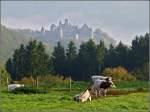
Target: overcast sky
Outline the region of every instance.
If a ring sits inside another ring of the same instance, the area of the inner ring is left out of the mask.
[[[49,29],[50,25],[55,22],[56,26],[61,19],[63,23],[63,18],[68,18],[71,24],[77,25],[81,26],[82,24],[87,23],[90,27],[95,28],[99,28],[106,32],[113,38],[117,41],[117,42],[122,41],[127,44],[130,44],[132,40],[137,34],[139,35],[149,31],[149,5],[148,1],[105,1],[69,1],[71,2],[65,1],[11,1],[2,1],[1,4],[1,23],[6,26],[12,28],[24,28],[37,29],[41,29],[41,25]]]

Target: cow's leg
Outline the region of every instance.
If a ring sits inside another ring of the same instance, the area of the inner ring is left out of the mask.
[[[95,89],[95,94],[97,98],[97,89]]]
[[[98,90],[99,96],[101,96],[101,89]]]
[[[104,97],[106,97],[106,94],[107,90],[105,88],[104,93]]]
[[[101,89],[101,95],[104,96],[104,89]]]

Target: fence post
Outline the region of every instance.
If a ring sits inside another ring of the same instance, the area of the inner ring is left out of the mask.
[[[69,78],[69,85],[70,83],[69,88],[70,93],[71,91],[71,75]]]
[[[8,76],[6,79],[7,88],[9,92],[8,86],[9,84]]]

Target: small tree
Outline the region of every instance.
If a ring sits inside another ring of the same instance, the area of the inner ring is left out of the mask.
[[[10,74],[3,68],[1,68],[0,71],[0,85],[5,86],[6,84],[6,87],[8,83],[9,85],[10,79],[11,81]]]
[[[124,68],[120,66],[119,67],[113,68],[107,68],[103,71],[103,75],[105,76],[109,76],[118,81],[123,80],[125,81],[136,80],[136,77],[131,74]]]

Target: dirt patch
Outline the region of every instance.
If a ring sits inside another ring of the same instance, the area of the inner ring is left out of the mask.
[[[114,95],[112,96],[121,95],[128,94],[142,92],[148,92],[148,90],[143,88],[140,88],[136,89],[109,89],[106,94],[109,95]],[[96,94],[92,93],[92,96],[95,97],[95,95]]]

